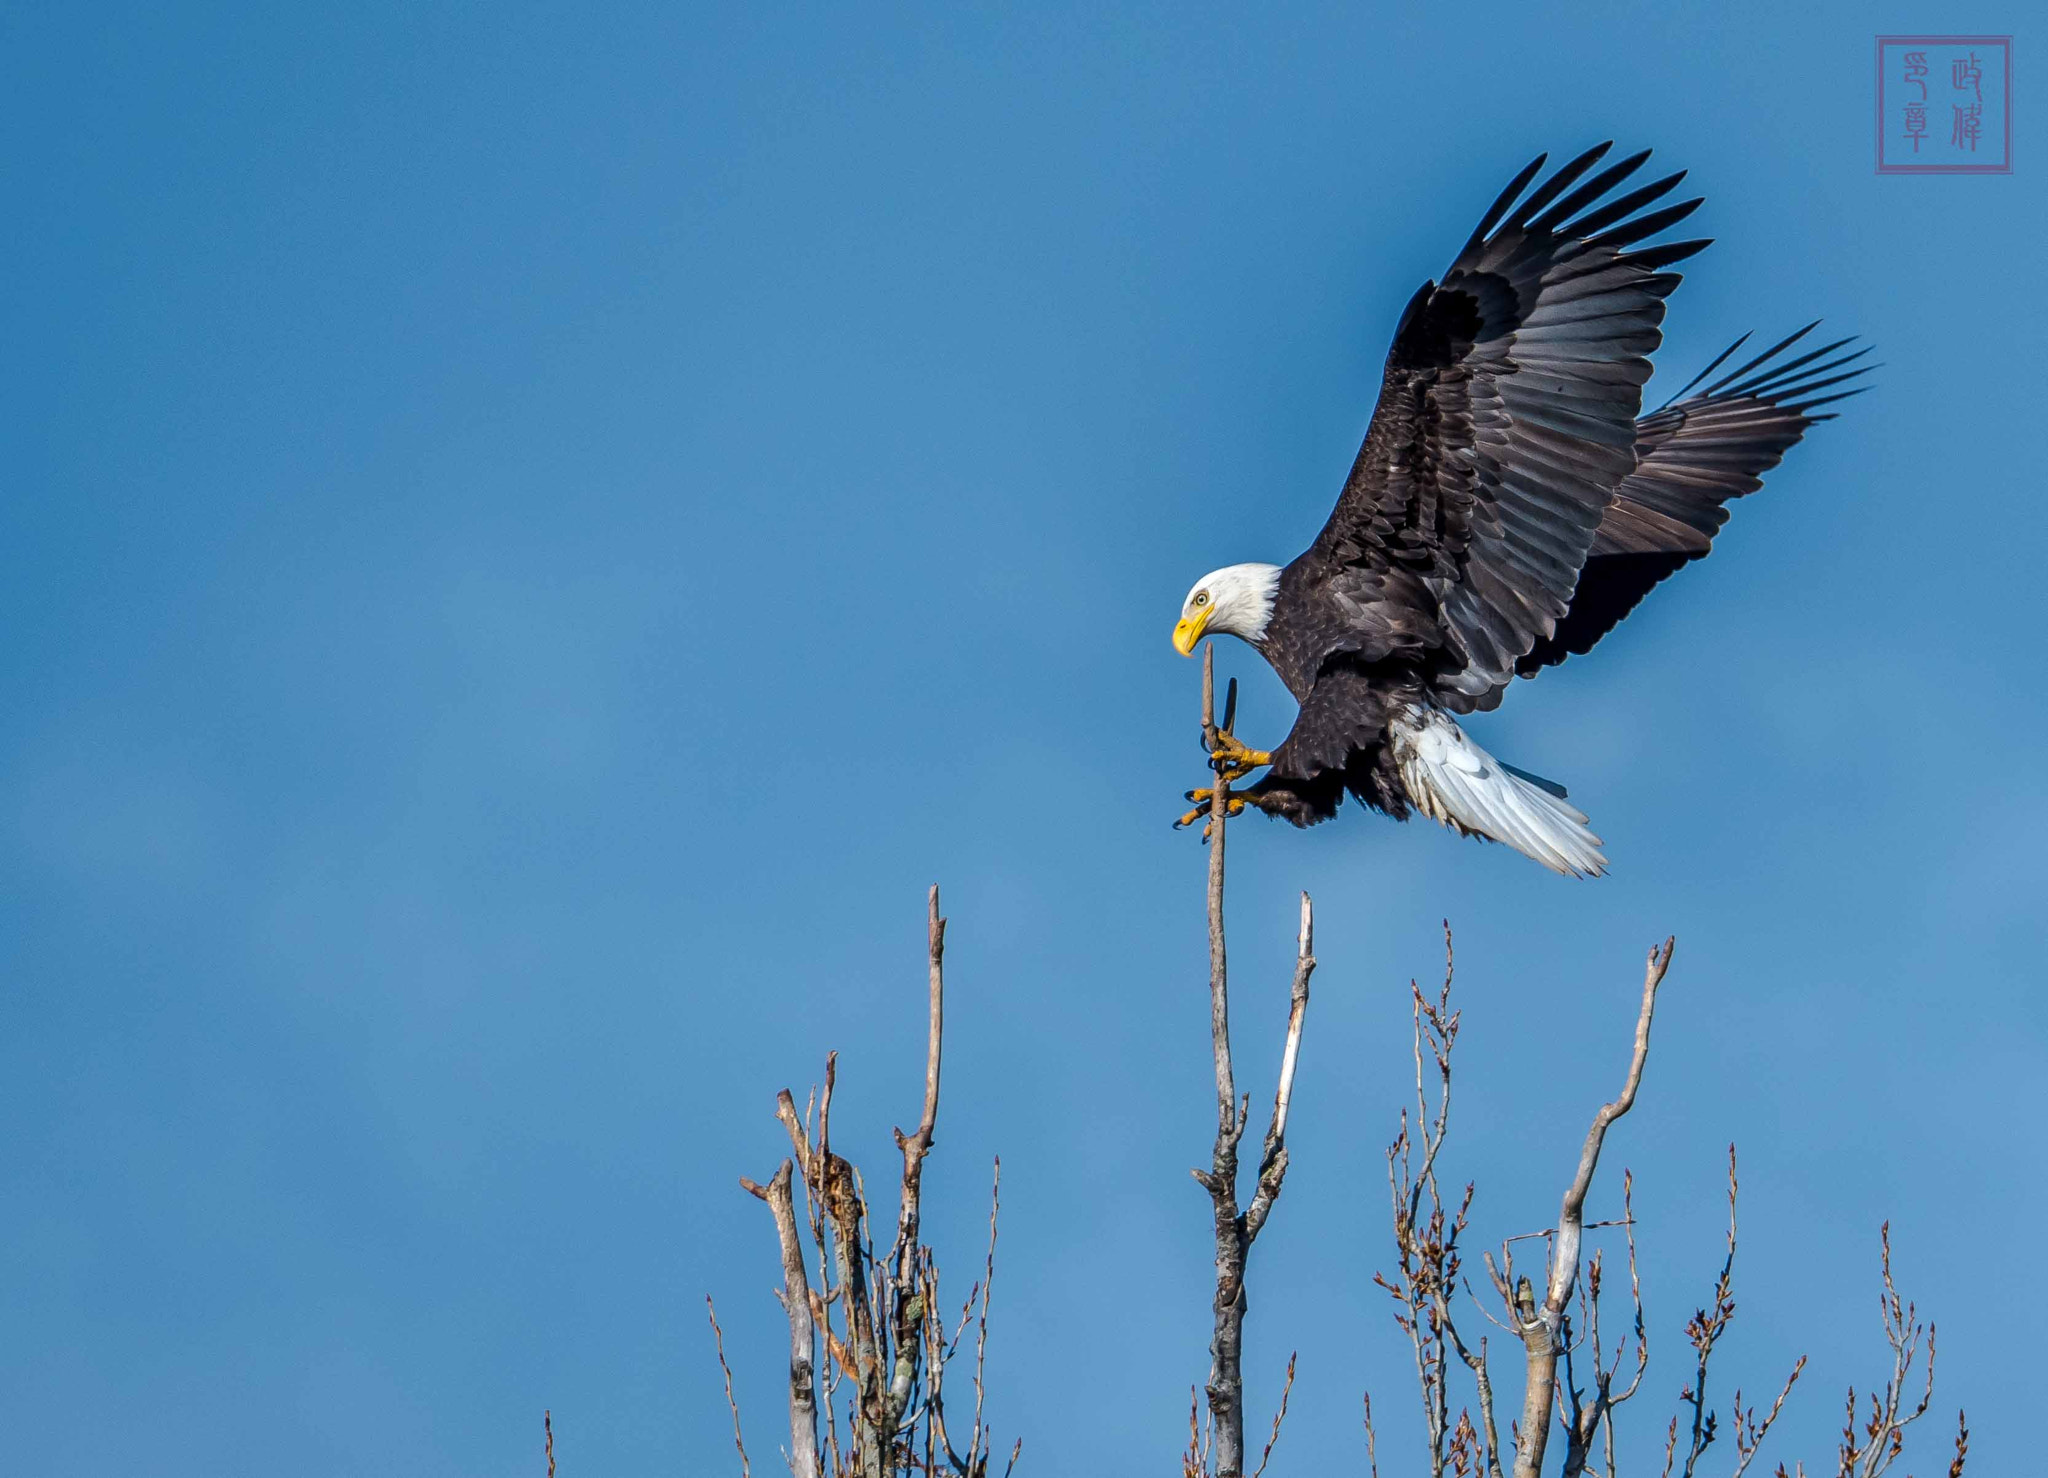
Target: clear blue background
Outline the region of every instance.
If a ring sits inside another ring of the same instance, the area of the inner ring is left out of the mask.
[[[1369,1276],[1389,1261],[1380,1152],[1408,1091],[1407,978],[1440,970],[1439,919],[1457,925],[1467,1029],[1451,1175],[1480,1178],[1472,1244],[1548,1225],[1590,1112],[1619,1083],[1644,947],[1680,937],[1643,1102],[1615,1134],[1596,1212],[1636,1168],[1655,1359],[1629,1440],[1652,1446],[1683,1377],[1680,1330],[1718,1264],[1724,1147],[1744,1155],[1740,1310],[1716,1389],[1772,1390],[1799,1351],[1812,1359],[1768,1456],[1825,1464],[1845,1388],[1887,1368],[1873,1295],[1878,1223],[1891,1217],[1902,1283],[1941,1319],[1942,1381],[1913,1468],[1935,1470],[1955,1405],[1969,1405],[1985,1472],[2017,1472],[2033,1449],[2025,1287],[2044,1187],[2041,355],[2042,144],[2020,36],[2014,175],[1879,179],[1872,156],[1872,21],[1841,4],[1729,10],[1243,7],[18,7],[5,22],[5,298],[0,1115],[0,1409],[11,1466],[34,1474],[539,1473],[541,1410],[553,1407],[564,1474],[736,1471],[702,1300],[719,1300],[758,1473],[776,1469],[781,1341],[769,1219],[736,1185],[782,1156],[771,1100],[842,1051],[840,1142],[881,1174],[917,1099],[924,886],[940,880],[953,923],[950,1071],[926,1223],[961,1294],[981,1254],[990,1158],[1004,1157],[990,1418],[1038,1474],[1170,1471],[1207,1353],[1209,1100],[1199,842],[1166,826],[1196,780],[1197,671],[1166,644],[1189,581],[1225,561],[1291,557],[1319,526],[1359,439],[1395,315],[1527,157],[1613,137],[1692,170],[1712,247],[1675,297],[1658,389],[1676,386],[1742,328],[1777,334],[1813,317],[1877,338],[1888,368],[1740,509],[1712,559],[1664,589],[1597,654],[1524,686],[1477,732],[1504,757],[1568,782],[1611,846],[1612,878],[1570,885],[1506,851],[1356,813],[1307,835],[1258,821],[1235,830],[1232,917],[1245,1086],[1271,1092],[1297,889],[1318,899],[1321,949],[1286,1194],[1255,1257],[1247,1363],[1255,1425],[1298,1346],[1294,1410],[1274,1471],[1335,1472],[1360,1462],[1359,1392],[1375,1391],[1390,1470],[1417,1460],[1408,1355]],[[1250,652],[1226,649],[1252,740],[1278,738],[1291,710]],[[1915,27],[2011,28],[1937,5]]]

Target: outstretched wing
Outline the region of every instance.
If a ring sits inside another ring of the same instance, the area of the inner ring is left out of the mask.
[[[1815,323],[1800,330],[1696,394],[1688,394],[1737,351],[1749,336],[1738,339],[1666,405],[1637,422],[1637,468],[1618,488],[1596,534],[1569,608],[1553,632],[1522,657],[1516,669],[1524,677],[1590,650],[1665,577],[1706,554],[1728,515],[1727,501],[1759,489],[1762,478],[1816,421],[1831,419],[1834,413],[1812,414],[1815,408],[1861,391],[1834,389],[1873,367],[1846,368],[1869,352],[1868,347],[1842,354],[1853,339],[1843,339],[1789,358],[1783,353],[1813,330]]]
[[[1680,173],[1608,199],[1648,156],[1647,150],[1582,180],[1611,146],[1603,145],[1568,163],[1515,204],[1545,162],[1540,156],[1497,199],[1445,275],[1415,293],[1397,328],[1374,417],[1336,509],[1299,566],[1334,606],[1336,648],[1374,659],[1423,632],[1417,656],[1437,701],[1459,712],[1492,705],[1524,655],[1562,618],[1615,488],[1635,468],[1636,416],[1674,274],[1662,270],[1707,245],[1693,241],[1630,249],[1692,213],[1698,199],[1641,213],[1679,183]]]

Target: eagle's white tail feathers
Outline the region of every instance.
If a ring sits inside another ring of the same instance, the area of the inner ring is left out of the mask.
[[[1394,752],[1406,790],[1421,812],[1461,833],[1474,834],[1506,844],[1557,873],[1572,876],[1600,876],[1607,870],[1600,839],[1588,827],[1588,817],[1567,802],[1563,787],[1504,765],[1473,742],[1447,713],[1411,707],[1398,717],[1393,726]]]

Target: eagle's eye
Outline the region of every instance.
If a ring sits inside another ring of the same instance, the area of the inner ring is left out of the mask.
[[[1209,597],[1206,591],[1198,592],[1193,599],[1193,605],[1199,608],[1208,604]]]

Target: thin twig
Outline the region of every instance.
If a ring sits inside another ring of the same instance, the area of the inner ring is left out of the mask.
[[[1287,1413],[1292,1386],[1294,1382],[1298,1352],[1291,1352],[1286,1371],[1280,1403],[1274,1419],[1271,1434],[1264,1446],[1259,1463],[1253,1471],[1252,1478],[1261,1478],[1280,1436]]]
[[[1183,1478],[1208,1478],[1211,1473],[1210,1460],[1212,1423],[1210,1414],[1203,1408],[1199,1391],[1190,1388],[1189,1439],[1183,1454]]]
[[[1739,1459],[1729,1478],[1741,1478],[1753,1461],[1770,1429],[1775,1423],[1789,1394],[1799,1378],[1806,1362],[1806,1357],[1801,1355],[1762,1422],[1755,1422],[1753,1409],[1745,1410],[1741,1404],[1740,1391],[1735,1398],[1736,1437]]]
[[[1245,1241],[1247,1250],[1262,1229],[1281,1190],[1288,1164],[1285,1137],[1311,980],[1317,963],[1313,953],[1314,922],[1312,898],[1305,892],[1301,895],[1296,965],[1290,989],[1290,1010],[1273,1110],[1263,1145],[1257,1189],[1245,1217]]]
[[[1887,1340],[1893,1352],[1893,1369],[1882,1393],[1870,1392],[1870,1414],[1864,1422],[1860,1442],[1856,1430],[1856,1394],[1853,1386],[1848,1394],[1849,1417],[1840,1449],[1838,1471],[1841,1478],[1880,1478],[1903,1453],[1905,1429],[1925,1414],[1931,1403],[1936,1361],[1936,1327],[1918,1322],[1916,1304],[1904,1301],[1893,1282],[1888,1222],[1881,1227],[1881,1309]],[[1918,1404],[1904,1411],[1907,1389],[1923,1333],[1926,1340],[1924,1383]],[[1951,1473],[1960,1473],[1967,1449],[1967,1430],[1959,1427],[1959,1435]]]
[[[718,1361],[723,1374],[725,1393],[733,1423],[735,1442],[742,1466],[742,1478],[750,1478],[750,1464],[741,1432],[740,1416],[733,1390],[732,1374],[723,1349],[722,1333],[711,1297],[706,1295],[707,1314],[713,1334]]]
[[[986,1443],[992,1433],[982,1424],[985,1395],[984,1376],[988,1329],[989,1303],[992,1292],[1000,1208],[1000,1157],[994,1163],[992,1176],[989,1236],[977,1328],[974,1371],[975,1408],[974,1413],[975,1435],[970,1447],[970,1467],[977,1446]]]
[[[1713,1289],[1712,1307],[1698,1310],[1685,1328],[1695,1352],[1695,1369],[1692,1381],[1681,1393],[1681,1400],[1690,1403],[1692,1410],[1688,1450],[1681,1471],[1683,1478],[1692,1478],[1699,1459],[1718,1437],[1718,1417],[1707,1408],[1706,1390],[1712,1350],[1732,1320],[1736,1308],[1732,1290],[1732,1267],[1737,1248],[1739,1186],[1735,1145],[1729,1145],[1728,1186],[1729,1220],[1724,1263]]]
[[[1397,1260],[1395,1276],[1376,1274],[1374,1281],[1394,1300],[1396,1324],[1409,1339],[1424,1416],[1428,1478],[1441,1478],[1447,1470],[1462,1475],[1475,1464],[1491,1478],[1500,1478],[1499,1450],[1490,1367],[1484,1340],[1475,1352],[1457,1330],[1452,1304],[1462,1270],[1461,1242],[1476,1189],[1469,1183],[1455,1205],[1445,1203],[1435,1168],[1449,1131],[1453,1060],[1461,1013],[1450,1009],[1456,962],[1449,923],[1445,923],[1445,976],[1433,1002],[1411,981],[1412,1050],[1415,1093],[1414,1118],[1404,1108],[1399,1131],[1387,1152],[1388,1182]],[[1481,1429],[1474,1430],[1467,1412],[1451,1421],[1449,1359],[1452,1350],[1473,1375],[1481,1403]],[[1433,1067],[1436,1087],[1432,1103],[1429,1084]]]

